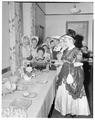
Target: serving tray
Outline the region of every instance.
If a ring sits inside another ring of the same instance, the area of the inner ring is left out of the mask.
[[[19,99],[15,99],[11,104],[10,102],[10,106],[12,106],[18,108],[24,109],[28,109],[32,103],[32,102],[33,101],[22,98],[17,98]]]

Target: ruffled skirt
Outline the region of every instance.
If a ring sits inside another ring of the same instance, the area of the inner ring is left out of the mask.
[[[89,105],[88,104],[87,97],[86,96],[82,96],[82,98],[73,99],[71,95],[69,95],[68,91],[67,91],[64,83],[62,81],[62,85],[60,85],[57,91],[55,102],[55,109],[61,113],[63,115],[69,114],[74,115],[86,115],[86,116],[90,115]]]

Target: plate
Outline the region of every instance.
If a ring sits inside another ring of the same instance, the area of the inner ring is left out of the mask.
[[[29,85],[34,83],[32,82],[24,82],[21,84],[25,85]]]
[[[17,87],[18,92],[19,91],[22,91],[27,90],[27,86],[22,85],[24,84],[19,84]]]
[[[25,96],[23,97],[29,98],[33,98],[37,97],[37,93],[33,92],[31,93],[27,96]]]
[[[10,102],[10,106],[17,107],[15,108],[27,109],[29,107],[31,107],[29,106],[33,103],[32,102],[31,100],[27,100],[23,98],[17,98],[19,99],[15,99],[11,104]]]
[[[30,93],[26,91],[23,93],[24,98],[25,97],[26,97],[30,95]]]

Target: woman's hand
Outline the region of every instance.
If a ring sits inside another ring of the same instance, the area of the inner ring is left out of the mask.
[[[74,65],[74,67],[83,66],[83,63],[79,62],[75,62]]]

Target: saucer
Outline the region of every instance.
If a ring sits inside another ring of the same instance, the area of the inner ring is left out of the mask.
[[[17,108],[26,109],[29,107],[31,107],[29,106],[33,103],[32,102],[31,100],[27,100],[23,98],[17,98],[19,99],[14,99],[16,100],[12,101],[12,103],[10,103],[10,106],[13,106]]]
[[[37,97],[37,93],[33,92],[31,94],[30,92],[28,96],[24,96],[24,97],[29,98],[33,98]]]
[[[27,97],[31,94],[29,92],[25,91],[23,94],[24,97]]]

